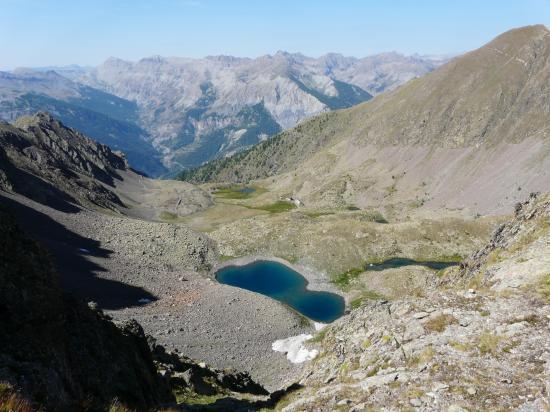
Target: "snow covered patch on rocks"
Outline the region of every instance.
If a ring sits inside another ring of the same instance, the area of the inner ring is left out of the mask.
[[[314,327],[316,331],[320,331],[321,330],[327,326],[327,324],[318,322],[314,322]]]
[[[293,363],[302,363],[314,359],[318,354],[318,350],[309,350],[302,344],[313,337],[309,334],[300,334],[300,335],[278,340],[272,343],[272,349],[275,351],[285,353],[288,360]]]

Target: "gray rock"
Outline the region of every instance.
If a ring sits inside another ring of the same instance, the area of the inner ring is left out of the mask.
[[[409,400],[409,402],[412,406],[417,407],[421,407],[422,405],[422,401],[419,399],[417,398],[413,398]]]

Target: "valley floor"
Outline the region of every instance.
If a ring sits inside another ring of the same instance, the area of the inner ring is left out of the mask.
[[[64,286],[88,301],[94,301],[117,321],[135,318],[161,345],[218,368],[232,368],[249,372],[254,379],[270,390],[276,390],[296,381],[300,375],[318,365],[321,369],[302,382],[309,384],[302,396],[308,409],[324,398],[310,393],[319,383],[310,386],[309,381],[328,370],[351,369],[356,360],[325,364],[328,352],[338,356],[340,346],[326,346],[341,331],[346,334],[345,343],[360,332],[347,329],[363,315],[365,325],[377,321],[379,306],[374,301],[399,300],[394,313],[401,307],[428,313],[430,318],[451,315],[460,323],[463,316],[473,322],[471,309],[450,309],[437,301],[452,301],[432,292],[444,273],[418,265],[377,271],[364,271],[366,264],[398,256],[419,260],[454,261],[479,248],[487,239],[491,230],[502,219],[493,217],[471,219],[451,213],[430,211],[425,214],[388,221],[371,211],[351,210],[312,210],[303,207],[293,208],[276,200],[269,192],[260,190],[254,194],[239,199],[225,198],[214,192],[213,201],[209,206],[195,207],[180,216],[163,213],[171,210],[154,195],[155,204],[149,199],[140,198],[138,202],[149,206],[135,210],[150,219],[164,218],[164,223],[84,209],[74,213],[65,213],[17,195],[5,195],[3,200],[18,214],[20,222],[52,251],[58,262]],[[315,333],[312,323],[275,301],[263,296],[217,283],[212,276],[212,270],[225,262],[243,263],[257,257],[286,259],[310,281],[312,289],[337,290],[345,296],[349,308],[354,310],[315,338],[312,344],[322,350],[321,357],[312,364],[291,364],[283,353],[273,352],[271,345],[276,340],[305,333]],[[290,410],[301,409],[302,402],[291,396],[285,402],[294,406]],[[345,399],[344,395],[326,387],[332,399]],[[344,392],[357,390],[359,383],[345,383]],[[370,332],[361,334],[361,340],[372,339]],[[508,329],[495,331],[489,333],[506,334]],[[172,205],[174,197],[172,192],[167,204]],[[480,326],[486,319],[474,319]],[[545,317],[544,313],[536,313],[537,319]],[[477,300],[464,300],[470,306]],[[415,325],[420,322],[412,313]],[[327,381],[332,379],[328,375],[321,378]],[[420,402],[428,402],[419,394]]]

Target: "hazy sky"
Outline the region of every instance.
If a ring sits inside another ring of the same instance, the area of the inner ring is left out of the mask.
[[[331,51],[359,57],[385,51],[427,54],[453,54],[476,48],[500,33],[514,27],[538,23],[550,25],[550,0],[300,0],[7,0],[0,0],[0,70],[23,66],[39,66],[72,64],[96,65],[110,56],[133,60],[152,55],[198,57],[219,54],[253,57],[282,50],[318,56]]]

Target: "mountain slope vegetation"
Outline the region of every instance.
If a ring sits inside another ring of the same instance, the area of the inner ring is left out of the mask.
[[[194,182],[243,182],[280,175],[273,187],[279,191],[303,198],[307,204],[326,205],[322,197],[329,190],[337,190],[340,203],[350,202],[359,205],[415,201],[441,206],[462,207],[466,205],[483,212],[490,204],[510,207],[524,186],[536,191],[548,189],[549,138],[546,120],[550,111],[547,99],[550,71],[550,34],[544,26],[530,26],[505,33],[481,48],[455,59],[428,75],[411,81],[394,91],[380,95],[368,102],[348,109],[321,115],[235,156],[218,160],[182,174],[181,178]],[[491,178],[502,183],[500,187],[490,186],[482,190]]]

